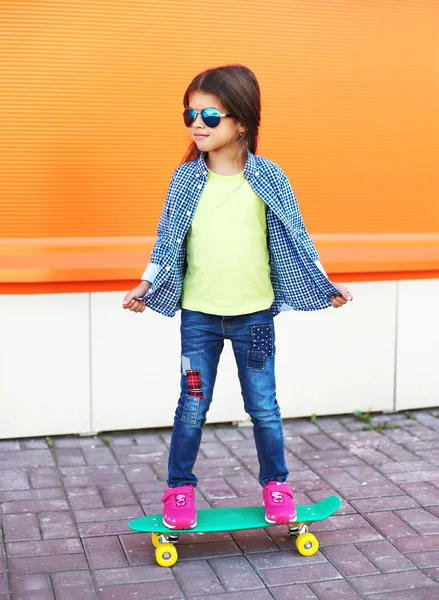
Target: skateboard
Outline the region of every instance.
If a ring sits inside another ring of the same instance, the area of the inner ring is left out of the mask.
[[[129,522],[128,526],[132,531],[152,533],[152,543],[155,548],[156,561],[160,566],[169,567],[177,563],[178,555],[175,545],[178,541],[181,534],[190,533],[213,533],[228,532],[273,527],[275,524],[270,524],[265,521],[265,512],[263,507],[244,507],[240,508],[226,508],[206,509],[197,511],[197,525],[194,529],[178,530],[166,528],[163,524],[161,514],[142,517]],[[334,514],[341,507],[341,500],[335,496],[330,496],[316,504],[297,506],[297,521],[286,526],[288,533],[291,538],[295,537],[296,546],[299,553],[305,556],[311,556],[317,552],[319,545],[315,536],[308,531],[308,524],[322,521]]]

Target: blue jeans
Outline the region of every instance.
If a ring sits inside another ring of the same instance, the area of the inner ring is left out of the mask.
[[[259,481],[264,486],[271,480],[286,482],[288,475],[284,454],[284,444],[281,415],[276,396],[274,365],[275,357],[275,342],[273,316],[267,311],[232,317],[223,317],[183,309],[181,319],[182,366],[181,392],[174,420],[168,466],[168,486],[196,485],[198,480],[192,471],[196,460],[202,435],[202,429],[211,402],[219,359],[226,339],[230,338],[236,362],[245,409],[252,421],[255,443],[260,466]]]

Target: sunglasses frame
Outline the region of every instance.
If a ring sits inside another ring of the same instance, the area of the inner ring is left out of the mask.
[[[232,113],[221,113],[218,109],[211,107],[206,107],[206,108],[199,110],[194,109],[190,108],[186,108],[183,113],[183,117],[184,119],[185,112],[190,110],[196,113],[194,118],[190,125],[186,125],[186,121],[185,124],[186,127],[192,127],[196,120],[199,114],[200,115],[204,125],[209,128],[216,128],[221,123],[218,120],[218,124],[213,127],[209,126],[205,121],[202,113],[206,110],[213,110],[217,111],[218,115],[211,115],[219,118],[223,117],[236,118]]]

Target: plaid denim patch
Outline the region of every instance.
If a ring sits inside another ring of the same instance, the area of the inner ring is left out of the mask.
[[[188,380],[188,394],[191,396],[203,400],[203,394],[201,378],[201,374],[199,369],[188,369],[186,373]]]

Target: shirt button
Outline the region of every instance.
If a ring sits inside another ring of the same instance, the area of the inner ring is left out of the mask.
[[[181,239],[179,237],[177,240],[178,245],[179,244],[181,243]]]
[[[259,176],[259,172],[258,171],[254,174],[257,176]]]
[[[172,268],[169,266],[170,265],[166,266],[165,270],[166,268],[166,271],[168,271]]]
[[[189,216],[191,216],[191,211],[187,211],[186,215]]]
[[[200,177],[199,176],[198,172],[196,175],[196,178]]]
[[[207,176],[207,171],[206,171],[202,174],[205,176]]]
[[[202,185],[200,184],[196,187],[199,189],[203,188],[202,187]]]

